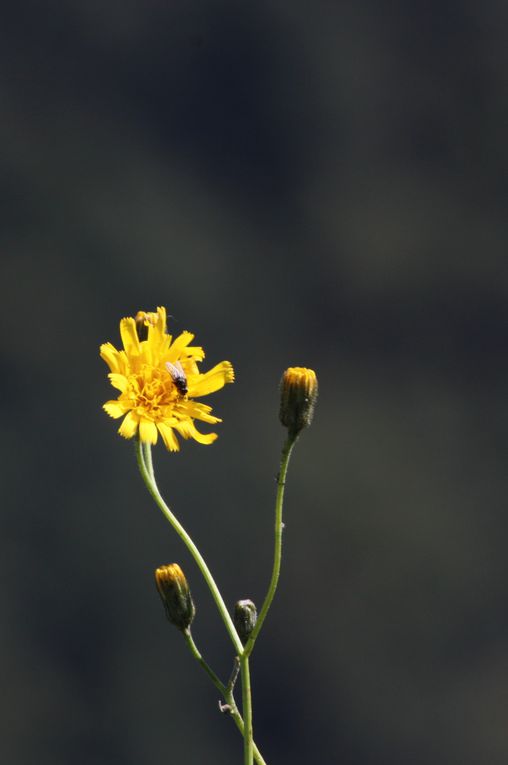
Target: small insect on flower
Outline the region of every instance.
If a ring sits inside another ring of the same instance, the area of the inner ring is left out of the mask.
[[[184,371],[180,362],[176,361],[176,363],[166,362],[166,367],[180,395],[184,396],[188,393],[187,379]]]

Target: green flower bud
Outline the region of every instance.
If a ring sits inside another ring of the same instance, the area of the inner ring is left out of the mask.
[[[155,580],[157,589],[163,602],[168,620],[181,631],[186,631],[190,626],[195,615],[195,608],[187,581],[181,567],[176,563],[158,567],[155,572]]]
[[[318,387],[317,376],[313,370],[300,367],[291,367],[284,372],[281,382],[280,422],[288,428],[290,437],[296,438],[302,429],[311,424],[318,393]]]
[[[237,602],[234,609],[234,625],[243,644],[245,644],[254,628],[257,620],[257,612],[255,604],[250,599],[244,599]]]

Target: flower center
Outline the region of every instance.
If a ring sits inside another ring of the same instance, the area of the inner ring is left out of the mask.
[[[133,406],[139,413],[154,419],[167,415],[167,408],[173,406],[181,397],[179,392],[170,375],[167,371],[145,365],[140,372],[131,374],[128,379],[129,384],[128,394]]]

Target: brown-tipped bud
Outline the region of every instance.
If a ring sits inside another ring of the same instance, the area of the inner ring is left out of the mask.
[[[255,604],[250,599],[244,599],[237,602],[234,609],[234,625],[243,644],[245,644],[254,628],[257,620],[257,612]]]
[[[311,369],[299,367],[290,367],[283,374],[280,387],[281,391],[280,420],[283,425],[288,428],[290,437],[295,438],[303,428],[311,424],[318,393],[318,383],[316,373]]]
[[[155,572],[155,579],[157,588],[163,602],[168,620],[180,630],[183,631],[187,630],[192,622],[195,615],[195,608],[187,581],[181,567],[176,563],[160,566]]]

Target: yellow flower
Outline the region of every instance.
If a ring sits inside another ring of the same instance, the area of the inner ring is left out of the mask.
[[[111,370],[108,376],[112,385],[121,392],[118,398],[105,403],[103,408],[113,418],[124,418],[118,432],[126,439],[138,435],[142,442],[156,444],[159,433],[169,451],[179,451],[179,445],[176,433],[186,439],[193,438],[201,444],[212,444],[218,436],[214,433],[202,434],[197,429],[194,420],[215,424],[222,421],[211,414],[212,408],[193,399],[219,390],[227,383],[234,382],[234,371],[230,362],[224,361],[203,374],[198,371],[198,363],[202,361],[205,354],[201,347],[190,345],[195,335],[185,331],[174,339],[166,331],[166,308],[158,307],[156,313],[139,311],[136,317],[123,318],[120,322],[120,333],[124,350],[118,350],[109,342],[101,345],[100,354]]]

